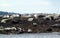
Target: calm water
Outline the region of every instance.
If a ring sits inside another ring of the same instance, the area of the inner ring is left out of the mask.
[[[3,34],[0,34],[0,38],[60,38],[60,33],[55,32],[53,33],[41,33],[29,34],[25,33],[27,34],[11,34],[7,35]]]

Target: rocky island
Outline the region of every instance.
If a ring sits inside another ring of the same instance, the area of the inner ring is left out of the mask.
[[[0,34],[15,34],[28,33],[41,33],[46,32],[44,33],[51,32],[60,32],[60,14],[12,14],[10,15],[0,15]]]

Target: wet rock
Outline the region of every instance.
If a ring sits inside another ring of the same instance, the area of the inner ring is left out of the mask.
[[[56,28],[60,28],[60,24],[53,24],[55,25],[51,25],[51,27]]]
[[[28,29],[28,33],[31,33],[32,31],[32,29]]]
[[[9,19],[3,19],[2,18],[1,23],[7,23],[5,22]]]
[[[33,21],[33,18],[28,18],[28,21]]]

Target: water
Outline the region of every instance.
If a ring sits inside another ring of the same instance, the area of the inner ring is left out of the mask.
[[[39,33],[31,34],[33,33],[29,34],[31,33],[27,34],[29,33],[21,34],[12,34],[6,35],[8,34],[4,35],[6,34],[0,34],[0,38],[60,38],[60,33],[55,32],[53,33]]]

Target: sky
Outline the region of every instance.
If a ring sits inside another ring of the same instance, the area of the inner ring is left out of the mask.
[[[2,11],[13,12],[18,13],[60,13],[60,0],[0,0],[0,11]]]

